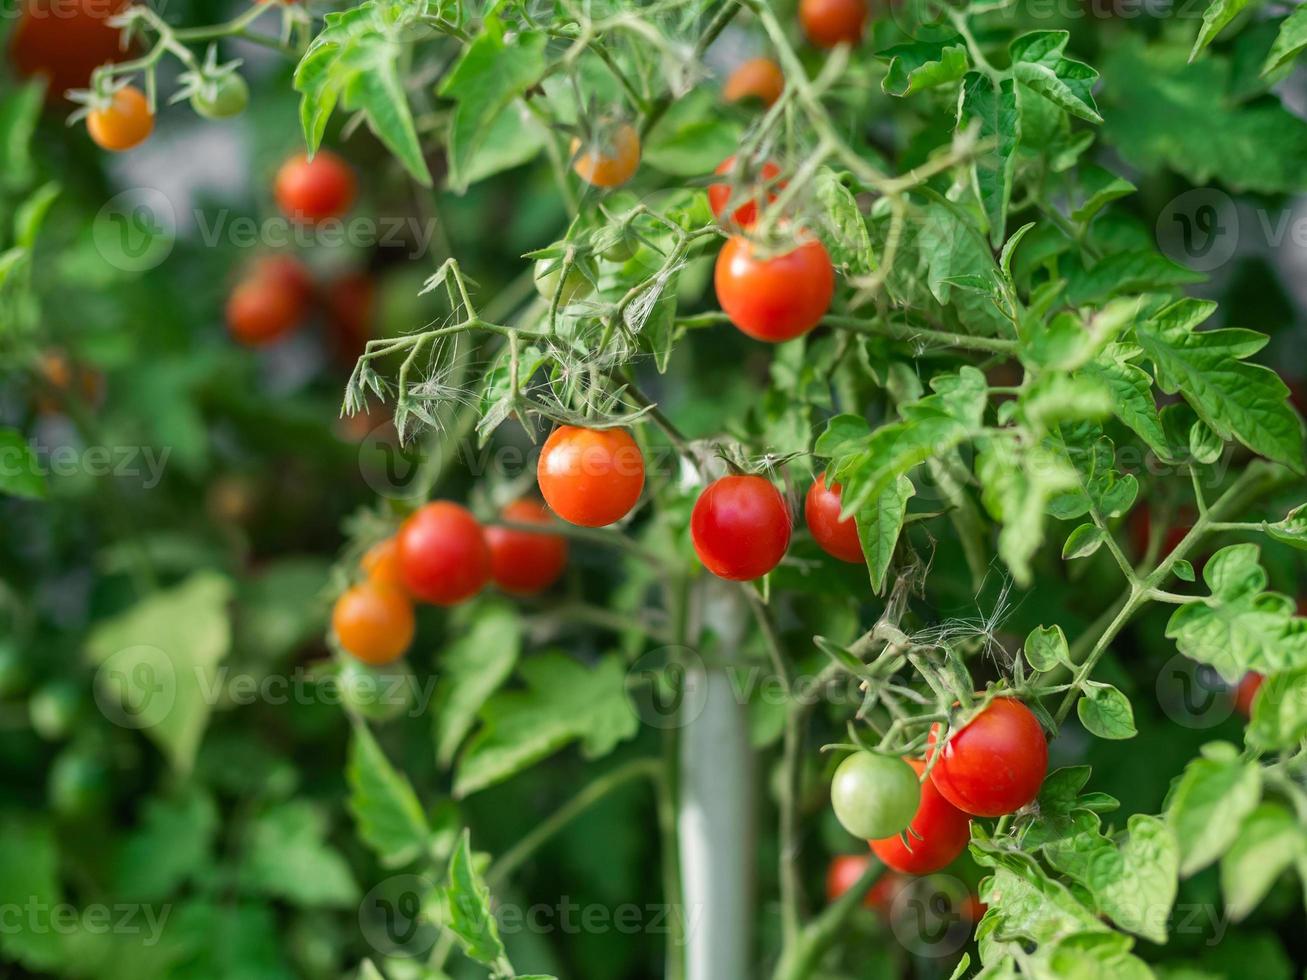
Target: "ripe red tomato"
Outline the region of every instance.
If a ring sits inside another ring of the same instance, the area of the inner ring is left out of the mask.
[[[838,855],[832,859],[828,867],[825,884],[827,902],[832,903],[848,891],[860,879],[871,859],[870,855]],[[888,914],[894,898],[900,888],[907,884],[907,879],[893,871],[886,871],[879,876],[862,899],[864,907],[871,908],[883,914]]]
[[[491,555],[491,577],[502,590],[519,594],[533,594],[545,590],[559,578],[565,568],[568,554],[567,540],[561,535],[517,530],[505,527],[491,526],[485,532]],[[548,525],[553,520],[547,508],[541,503],[523,498],[510,504],[501,511],[502,518],[513,523]]]
[[[257,275],[238,284],[229,296],[226,308],[226,317],[229,330],[236,341],[251,346],[260,346],[277,340],[294,330],[300,323],[304,314],[304,304],[294,289],[275,277]]]
[[[403,591],[403,579],[398,538],[393,536],[376,543],[367,550],[360,560],[360,567],[369,580]]]
[[[791,536],[791,517],[783,496],[770,482],[759,476],[732,476],[721,477],[706,488],[695,503],[691,517],[691,536],[696,553],[709,571],[722,578],[743,581],[759,578],[774,569],[785,554]]]
[[[779,166],[770,161],[764,163],[759,173],[753,174],[746,170],[737,174],[733,172],[736,165],[736,157],[732,155],[723,161],[715,170],[716,175],[732,176],[741,189],[736,200],[744,200],[731,214],[729,220],[742,228],[751,226],[757,218],[758,202],[765,197],[764,206],[775,200],[776,195],[772,191],[785,185],[775,185],[775,179],[780,173]],[[729,183],[714,183],[707,187],[708,200],[713,214],[720,220],[731,199],[733,189]]]
[[[1251,717],[1254,700],[1265,679],[1262,674],[1255,672],[1249,672],[1240,680],[1234,695],[1234,703],[1236,710],[1247,718]]]
[[[899,833],[909,824],[920,802],[921,792],[917,774],[901,759],[866,751],[859,751],[851,754],[840,763],[834,774],[830,791],[832,807],[839,822],[852,835],[866,839],[877,839]]]
[[[729,102],[738,102],[745,99],[755,99],[761,102],[764,106],[769,107],[780,97],[784,88],[784,77],[780,68],[774,60],[764,57],[757,57],[742,62],[729,76],[723,88],[723,97]]]
[[[824,472],[814,480],[805,498],[805,517],[807,525],[818,545],[829,554],[842,561],[859,564],[865,560],[855,521],[851,518],[840,520],[841,500],[841,486],[837,483],[827,485]]]
[[[333,629],[342,647],[363,662],[373,665],[387,664],[399,658],[408,649],[414,635],[415,621],[411,602],[402,592],[375,581],[369,581],[347,589],[336,601],[332,614]]]
[[[275,178],[275,198],[284,214],[296,221],[311,224],[342,216],[353,206],[357,191],[357,181],[353,168],[337,155],[328,150],[320,149],[311,160],[304,154],[297,154],[283,163]]]
[[[416,599],[438,605],[452,605],[469,599],[482,589],[490,577],[490,553],[482,526],[468,510],[454,502],[436,501],[425,505],[408,518],[398,533],[400,566],[405,590]]]
[[[804,33],[811,43],[820,48],[831,48],[841,43],[855,45],[860,42],[868,14],[867,0],[800,0],[799,17]]]
[[[48,81],[46,95],[48,101],[60,100],[69,89],[87,89],[94,68],[120,59],[125,55],[120,45],[120,31],[106,22],[128,4],[125,0],[27,0],[21,6],[20,20],[11,37],[10,48],[12,63],[19,74],[25,77],[44,76]]]
[[[252,266],[248,278],[267,279],[277,283],[295,297],[306,312],[313,298],[314,286],[311,274],[300,260],[289,254],[279,253],[260,257]]]
[[[109,105],[92,109],[86,117],[88,133],[96,144],[109,151],[120,152],[128,150],[144,142],[154,129],[154,117],[145,94],[133,86],[126,86],[113,92]]]
[[[582,148],[582,141],[578,138],[573,140],[571,147],[574,171],[586,182],[597,187],[610,188],[624,184],[635,172],[639,164],[641,149],[639,134],[631,125],[623,123],[597,138],[592,145]]]
[[[819,241],[810,241],[785,254],[768,259],[754,257],[751,242],[741,236],[732,236],[717,257],[714,279],[717,299],[732,323],[749,336],[762,341],[777,342],[793,339],[813,329],[828,310],[834,293],[834,270],[825,248]]]
[[[625,429],[594,430],[562,425],[546,439],[537,467],[538,484],[545,501],[557,516],[573,524],[589,527],[607,526],[626,516],[639,500],[644,484],[644,462],[638,446]]]
[[[931,772],[931,780],[948,801],[960,809],[975,816],[996,817],[1013,812],[1036,798],[1047,770],[1048,754],[1045,736],[1035,715],[1021,702],[1009,697],[995,699],[949,740]],[[934,726],[927,743],[932,752],[938,726]]]
[[[921,802],[905,833],[869,842],[871,849],[881,861],[894,870],[907,874],[922,875],[937,871],[949,864],[965,849],[970,837],[969,816],[951,804],[928,779],[921,786]],[[906,759],[919,777],[925,768],[924,760]]]

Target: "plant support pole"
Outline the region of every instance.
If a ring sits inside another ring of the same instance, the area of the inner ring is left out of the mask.
[[[698,583],[692,591],[692,615],[695,626],[690,635],[698,636],[704,623],[721,639],[711,667],[695,656],[687,666],[680,756],[681,786],[678,822],[686,945],[686,980],[749,980],[751,976],[754,842],[754,756],[749,745],[747,705],[738,695],[727,670],[738,659],[749,613],[738,591],[714,580]]]

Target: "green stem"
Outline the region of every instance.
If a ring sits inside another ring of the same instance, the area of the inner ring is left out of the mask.
[[[797,943],[784,951],[773,975],[773,980],[804,980],[812,974],[824,954],[844,933],[844,927],[850,917],[861,905],[866,894],[884,871],[883,864],[870,860],[857,882],[804,928]]]

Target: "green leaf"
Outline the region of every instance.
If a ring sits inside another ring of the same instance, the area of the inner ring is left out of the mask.
[[[1187,877],[1206,867],[1222,856],[1237,839],[1241,822],[1260,802],[1262,789],[1259,766],[1222,752],[1220,758],[1202,757],[1190,762],[1172,792],[1165,817],[1180,843],[1181,853],[1180,874]]]
[[[1268,75],[1298,56],[1307,45],[1307,6],[1300,5],[1281,23],[1277,37],[1262,67],[1262,75]]]
[[[1055,669],[1059,664],[1071,666],[1068,643],[1062,629],[1058,624],[1051,627],[1037,627],[1027,636],[1023,648],[1026,661],[1036,672],[1046,672]]]
[[[504,601],[478,604],[468,626],[439,656],[441,675],[433,709],[437,755],[440,764],[448,768],[486,700],[507,680],[518,660],[522,642],[522,623],[514,607]]]
[[[1220,875],[1226,910],[1233,921],[1243,920],[1261,902],[1277,878],[1307,852],[1307,837],[1292,813],[1279,804],[1262,803],[1244,819],[1233,844],[1221,859]]]
[[[219,814],[212,795],[193,785],[173,798],[150,798],[144,803],[142,824],[127,836],[118,852],[115,863],[115,885],[120,893],[135,900],[148,902],[165,900],[187,882],[195,881],[208,870],[213,860],[213,848],[219,826]]]
[[[1094,123],[1102,122],[1093,98],[1092,90],[1099,73],[1089,65],[1064,57],[1063,52],[1069,39],[1068,31],[1040,31],[1023,35],[1010,45],[1013,76],[1056,105],[1075,116]]]
[[[888,569],[894,553],[907,511],[907,502],[915,493],[915,487],[909,477],[901,476],[892,485],[862,508],[854,517],[874,593],[880,595],[885,587]]]
[[[1080,225],[1087,225],[1098,212],[1111,201],[1127,196],[1136,190],[1135,186],[1128,181],[1105,169],[1092,164],[1081,168],[1079,172],[1080,189],[1083,199],[1071,212],[1071,219]]]
[[[481,31],[465,49],[438,89],[439,94],[456,102],[448,137],[449,183],[452,190],[462,193],[469,185],[473,159],[494,131],[491,123],[521,94],[541,80],[547,66],[545,51],[548,37],[541,31],[524,31],[508,35],[498,15],[492,14],[483,21]]]
[[[1259,562],[1259,548],[1253,544],[1231,545],[1218,551],[1205,565],[1202,576],[1212,592],[1210,599],[1180,605],[1169,619],[1166,634],[1187,657],[1212,665],[1228,683],[1235,683],[1252,669],[1268,673],[1285,668],[1305,655],[1307,636],[1295,625],[1292,602],[1286,597],[1264,591],[1268,577]]]
[[[1171,292],[1175,287],[1201,282],[1206,278],[1203,274],[1192,271],[1172,261],[1149,247],[1113,253],[1101,259],[1090,269],[1073,275],[1069,283],[1067,300],[1074,305],[1099,304],[1114,296],[1150,291]]]
[[[447,885],[442,889],[445,911],[442,924],[454,935],[466,955],[482,964],[496,969],[496,975],[503,975],[499,969],[505,962],[506,954],[491,907],[491,897],[488,887],[476,867],[470,845],[470,833],[465,829],[449,861]]]
[[[1030,559],[1038,550],[1044,539],[1044,519],[1050,501],[1078,484],[1075,470],[1056,453],[1036,447],[1022,451],[1011,439],[987,438],[980,442],[976,459],[976,474],[982,486],[982,501],[990,515],[1003,523],[998,542],[999,555],[1009,567],[1015,580],[1024,587],[1031,581]]]
[[[48,491],[42,467],[22,433],[15,429],[0,427],[0,492],[13,496],[36,500],[45,500]]]
[[[326,843],[327,823],[325,815],[309,800],[289,800],[258,815],[248,829],[239,875],[243,887],[303,907],[323,907],[346,908],[358,902],[358,888],[344,858]]]
[[[1134,722],[1131,704],[1124,694],[1112,685],[1093,681],[1085,681],[1082,690],[1082,696],[1077,704],[1077,713],[1082,723],[1091,734],[1104,739],[1132,739],[1137,733]]]
[[[1045,848],[1045,853],[1053,867],[1076,880],[1092,893],[1100,909],[1121,928],[1159,944],[1167,940],[1166,926],[1177,893],[1180,846],[1171,828],[1162,819],[1137,813],[1128,820],[1128,837],[1120,845],[1096,832],[1055,842]]]
[[[578,739],[587,758],[598,758],[610,752],[618,743],[637,734],[638,720],[626,691],[626,670],[619,656],[605,656],[591,670],[563,653],[544,653],[522,662],[520,669],[527,690],[501,692],[490,699],[480,713],[483,725],[468,743],[458,764],[454,793],[461,798],[502,781]]]
[[[970,67],[965,44],[958,36],[948,40],[939,42],[921,41],[893,46],[877,53],[876,57],[889,63],[882,84],[882,89],[886,94],[903,97],[925,89],[953,82],[962,77]]]
[[[52,915],[64,900],[59,878],[59,857],[51,825],[26,814],[8,812],[0,816],[0,906],[12,910],[32,910],[24,915],[26,928],[8,927],[0,931],[0,948],[5,960],[18,962],[34,972],[50,974],[62,973],[62,936]]]
[[[1189,61],[1193,61],[1235,17],[1237,17],[1252,0],[1212,0],[1203,17],[1201,28],[1189,55]]]
[[[547,145],[549,133],[542,123],[529,111],[521,100],[515,100],[500,111],[487,125],[483,136],[478,139],[461,175],[469,186],[496,174],[517,167],[534,159]]]
[[[733,118],[723,114],[715,91],[701,86],[675,101],[646,137],[642,157],[643,162],[669,175],[683,177],[699,177],[712,172],[720,162],[737,151],[741,135],[739,124]]]
[[[1004,79],[996,90],[989,76],[979,72],[970,72],[964,79],[959,100],[958,131],[976,126],[980,140],[996,142],[993,153],[976,159],[972,165],[972,177],[977,195],[988,219],[991,244],[997,247],[1006,235],[1007,214],[1011,196],[1017,150],[1021,137],[1017,87],[1011,79]]]
[[[11,88],[0,101],[0,183],[15,191],[28,187],[32,179],[33,167],[30,149],[44,101],[44,87],[40,80],[32,80],[22,85]]]
[[[52,181],[43,185],[22,202],[15,212],[14,229],[15,243],[20,247],[30,250],[35,247],[37,236],[47,214],[61,192],[60,185]]]
[[[1100,379],[1106,386],[1111,395],[1114,413],[1121,422],[1135,432],[1160,459],[1169,460],[1171,454],[1158,411],[1151,376],[1129,359],[1138,348],[1112,343],[1082,369],[1088,375]]]
[[[1062,549],[1062,556],[1064,560],[1071,560],[1090,556],[1097,552],[1106,539],[1106,534],[1097,526],[1091,523],[1086,523],[1077,527],[1067,538]]]
[[[390,764],[365,724],[356,721],[350,747],[347,774],[350,791],[348,804],[356,822],[360,838],[376,852],[384,866],[397,867],[406,864],[425,853],[432,835],[422,807],[407,778]]]
[[[1267,367],[1244,361],[1263,346],[1268,338],[1253,331],[1225,328],[1199,331],[1195,328],[1210,316],[1216,307],[1213,303],[1185,298],[1170,305],[1137,328],[1138,341],[1155,367],[1158,384],[1167,395],[1180,392],[1202,420],[1225,439],[1235,438],[1253,451],[1304,473],[1302,425],[1287,403],[1288,389],[1278,375]]]
[[[172,589],[156,592],[127,611],[101,623],[87,639],[88,657],[100,666],[97,676],[97,700],[103,710],[120,716],[114,719],[125,726],[140,728],[163,751],[176,771],[189,772],[214,704],[219,662],[228,655],[231,639],[228,609],[232,589],[229,579],[212,572],[199,572]]]
[[[1280,521],[1266,526],[1267,533],[1276,540],[1300,550],[1307,550],[1307,504],[1302,504],[1292,510]]]
[[[814,196],[825,218],[817,227],[817,233],[835,265],[843,269],[851,276],[866,276],[875,270],[876,261],[868,229],[855,197],[834,172],[823,166],[814,178]]]
[[[1087,931],[1105,931],[1109,929],[1090,909],[1086,908],[1068,886],[1048,876],[1032,856],[1018,852],[1004,852],[989,846],[974,824],[971,852],[977,863],[995,869],[987,887],[988,900],[1000,907],[1004,934],[1028,939],[1036,943],[1050,942],[1061,936]]]
[[[431,179],[416,131],[400,72],[413,39],[408,36],[422,10],[421,5],[408,6],[383,0],[368,0],[355,8],[325,15],[325,25],[306,50],[294,73],[294,89],[302,94],[300,113],[305,140],[312,154],[320,146],[328,121],[338,103],[347,111],[361,113],[372,131],[418,182],[430,187]],[[495,113],[490,113],[481,122],[488,123]]]
[[[1307,736],[1307,662],[1290,670],[1272,674],[1264,680],[1253,703],[1252,717],[1246,733],[1248,743],[1269,750],[1292,748]]]

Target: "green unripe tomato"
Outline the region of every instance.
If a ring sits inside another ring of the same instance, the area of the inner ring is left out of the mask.
[[[56,813],[69,818],[85,816],[102,808],[108,799],[110,780],[108,769],[99,758],[80,749],[69,749],[59,755],[51,766],[47,790],[50,805]]]
[[[369,721],[386,722],[398,717],[410,708],[413,700],[413,675],[406,665],[401,662],[378,669],[362,663],[351,657],[342,662],[336,677],[343,705],[351,712]]]
[[[563,262],[562,258],[543,258],[536,261],[534,269],[534,280],[539,295],[547,301],[552,302],[558,284]],[[574,265],[569,269],[559,300],[560,307],[565,307],[576,300],[584,298],[594,289],[589,279]]]
[[[207,85],[190,96],[190,104],[197,114],[208,119],[223,119],[237,116],[245,110],[249,100],[249,92],[246,82],[240,75],[233,72],[223,76],[211,85]]]
[[[640,242],[628,228],[617,240],[603,251],[603,256],[607,261],[617,264],[622,264],[634,257],[640,246]]]
[[[28,703],[31,724],[39,736],[51,741],[56,741],[67,737],[76,721],[81,705],[82,696],[79,688],[70,681],[56,681],[47,684],[32,694]]]
[[[0,698],[8,698],[17,696],[25,691],[30,679],[28,669],[20,651],[11,642],[0,642]]]
[[[915,771],[901,759],[863,751],[855,753],[841,762],[835,772],[831,788],[831,802],[836,816],[848,832],[865,840],[877,840],[894,836],[907,827],[914,816],[920,803],[920,787]]]

